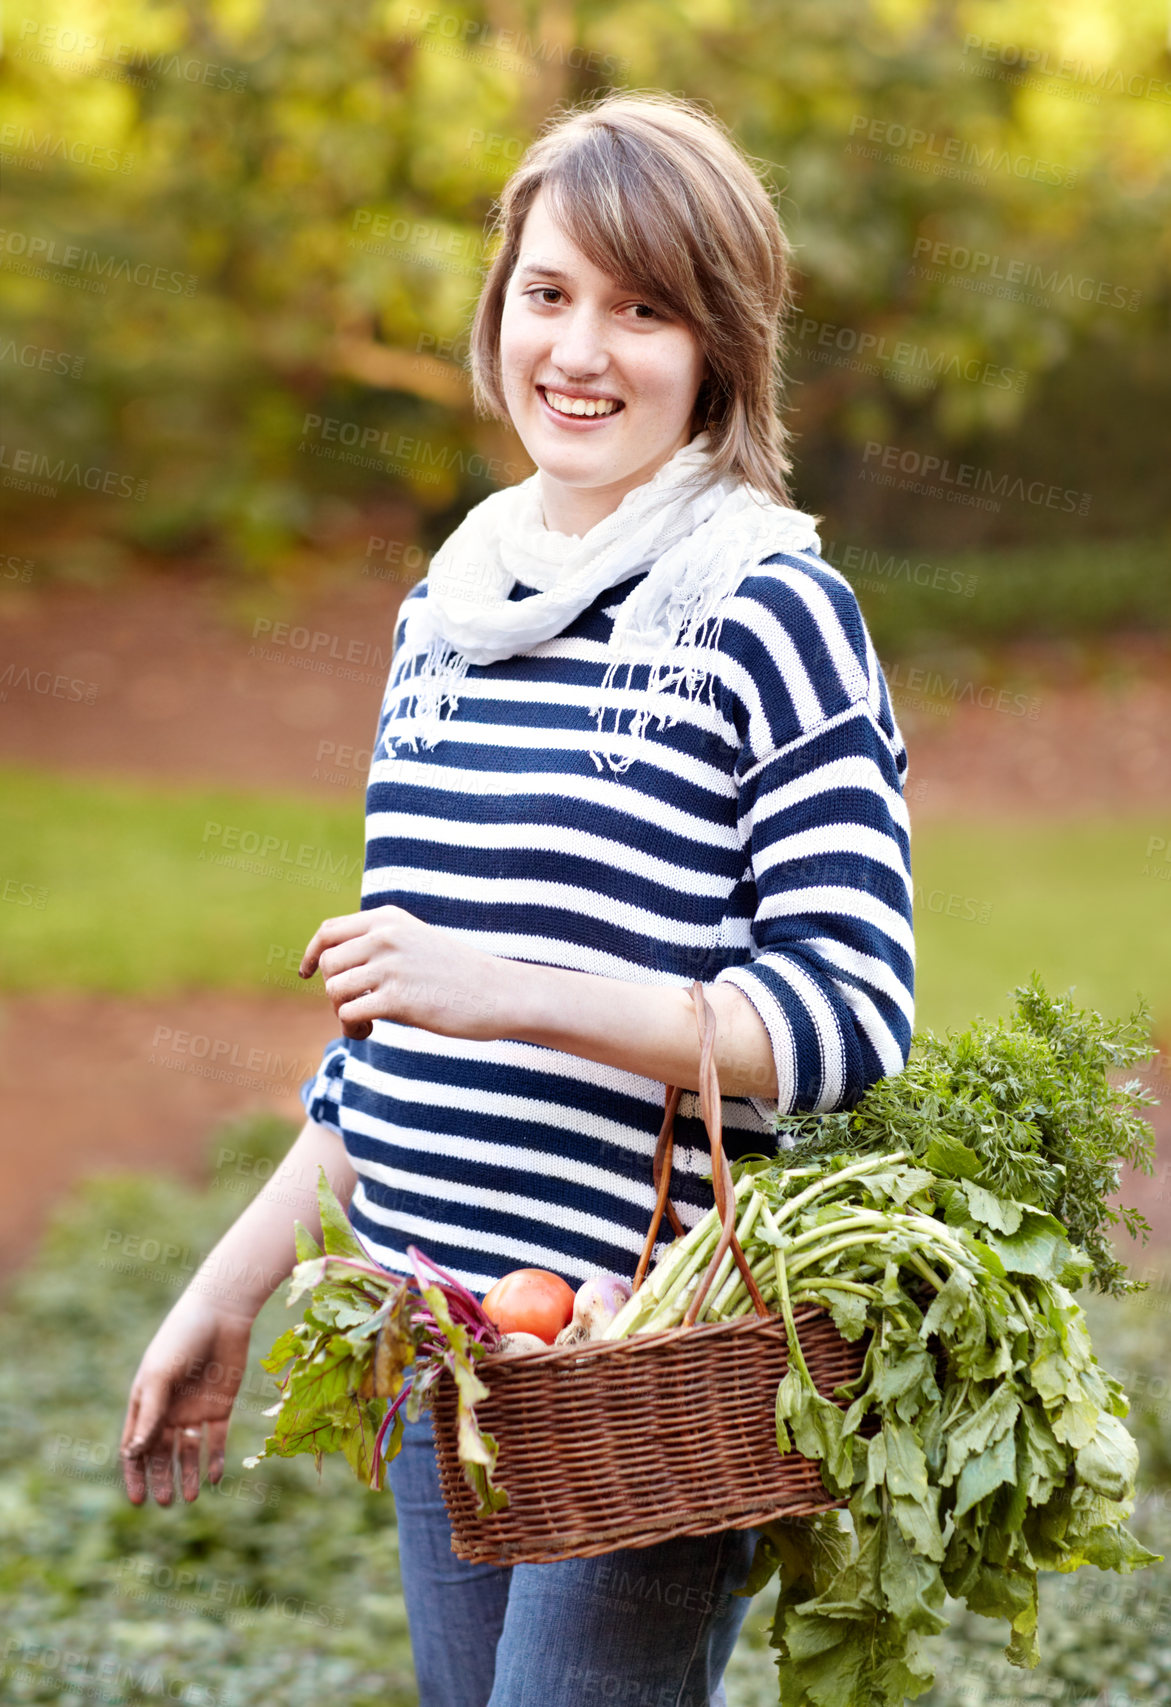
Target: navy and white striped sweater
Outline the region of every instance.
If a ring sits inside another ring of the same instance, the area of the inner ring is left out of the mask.
[[[908,818],[902,793],[908,760],[873,646],[849,583],[815,553],[777,554],[747,571],[727,604],[704,693],[658,696],[644,734],[628,735],[631,716],[646,704],[646,665],[602,693],[612,618],[641,575],[605,592],[557,637],[494,665],[470,667],[435,745],[421,744],[410,671],[420,657],[411,619],[425,581],[404,598],[368,783],[362,909],[394,904],[492,954],[657,986],[729,980],[755,1004],[773,1041],[779,1099],[724,1098],[725,1145],[729,1157],[776,1149],[769,1112],[849,1107],[872,1081],[905,1065],[913,1022],[914,954]],[[393,1272],[409,1272],[405,1249],[412,1242],[478,1294],[517,1266],[549,1268],[575,1286],[593,1272],[632,1274],[654,1207],[651,1162],[663,1108],[663,1083],[527,1042],[465,1042],[379,1019],[367,1041],[334,1040],[301,1094],[310,1117],[340,1133],[359,1176],[351,1207],[352,1224],[373,1257]],[[677,1121],[671,1196],[688,1228],[711,1204],[710,1153],[695,1094],[684,1093]]]

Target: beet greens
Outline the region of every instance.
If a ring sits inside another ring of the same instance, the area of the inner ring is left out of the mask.
[[[310,1293],[302,1320],[279,1337],[261,1365],[276,1377],[283,1396],[266,1414],[277,1419],[261,1452],[243,1462],[251,1468],[263,1458],[313,1453],[319,1470],[324,1454],[340,1450],[358,1478],[377,1491],[384,1487],[385,1466],[401,1446],[404,1409],[408,1420],[418,1420],[443,1369],[450,1371],[458,1389],[459,1455],[464,1474],[478,1501],[478,1516],[507,1507],[507,1492],[492,1481],[498,1453],[496,1440],[479,1428],[474,1405],[488,1394],[474,1367],[479,1358],[499,1345],[500,1334],[471,1293],[414,1246],[406,1248],[414,1274],[401,1277],[374,1265],[360,1246],[322,1168],[318,1185],[324,1252],[299,1222],[296,1231],[297,1264],[289,1281],[288,1304]]]

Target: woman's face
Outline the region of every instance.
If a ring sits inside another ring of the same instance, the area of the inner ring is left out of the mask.
[[[503,301],[500,334],[502,384],[511,420],[540,475],[545,524],[552,530],[580,536],[615,509],[626,492],[645,482],[690,439],[693,410],[706,365],[699,343],[686,325],[663,315],[593,265],[551,219],[542,192],[534,200],[523,226],[518,258]],[[600,415],[565,415],[554,404],[584,397],[609,400],[619,407]]]

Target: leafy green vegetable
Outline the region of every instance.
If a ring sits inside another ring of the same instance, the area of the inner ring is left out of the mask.
[[[1053,1214],[1071,1241],[1090,1256],[1092,1284],[1101,1291],[1118,1294],[1134,1288],[1109,1243],[1108,1230],[1122,1222],[1132,1237],[1150,1230],[1138,1210],[1111,1207],[1123,1161],[1149,1174],[1153,1166],[1153,1136],[1138,1110],[1157,1101],[1134,1080],[1113,1087],[1106,1072],[1151,1057],[1148,1005],[1141,1003],[1129,1019],[1109,1022],[1075,1007],[1070,996],[1050,997],[1035,972],[1028,985],[1015,988],[1015,1015],[1010,1021],[977,1021],[960,1035],[917,1034],[909,1063],[901,1073],[878,1080],[850,1111],[777,1117],[777,1128],[798,1141],[802,1159],[848,1150],[862,1152],[899,1150],[922,1160],[937,1176],[962,1183],[970,1217],[994,1233],[1012,1235],[1018,1230],[1004,1222],[1006,1200]],[[1027,1258],[1032,1242],[1026,1238],[1017,1253]]]
[[[853,1151],[825,1157],[812,1183],[807,1168],[735,1166],[734,1181],[767,1199],[744,1251],[752,1263],[765,1250],[775,1267],[776,1285],[758,1270],[758,1283],[787,1319],[791,1361],[776,1400],[778,1446],[819,1460],[828,1494],[848,1499],[848,1531],[839,1512],[765,1529],[746,1593],[756,1593],[779,1568],[781,1581],[772,1634],[786,1707],[892,1707],[932,1685],[932,1637],[943,1629],[948,1594],[983,1616],[1007,1620],[1009,1660],[1029,1667],[1037,1662],[1037,1577],[1040,1570],[1072,1571],[1085,1563],[1126,1573],[1156,1560],[1124,1526],[1133,1509],[1138,1454],[1120,1419],[1128,1408],[1120,1384],[1097,1365],[1081,1310],[1064,1282],[1090,1266],[1046,1216],[1006,1198],[993,1215],[1017,1233],[995,1235],[980,1221],[921,1214],[922,1172],[891,1156],[873,1157],[867,1174]],[[814,1391],[801,1351],[791,1300],[835,1301],[835,1288],[847,1278],[857,1286],[869,1334],[861,1377],[830,1400]],[[956,1183],[937,1180],[938,1209],[955,1205]]]
[[[1018,997],[1014,1026],[976,1024],[957,1039],[923,1039],[905,1074],[875,1084],[853,1111],[777,1119],[805,1141],[773,1159],[746,1157],[733,1166],[737,1233],[758,1289],[786,1321],[790,1365],[776,1392],[776,1445],[817,1460],[828,1495],[848,1500],[848,1510],[764,1527],[745,1594],[756,1595],[778,1570],[780,1583],[772,1631],[785,1707],[894,1707],[932,1686],[934,1638],[946,1627],[948,1596],[979,1616],[1007,1621],[1009,1661],[1028,1668],[1038,1663],[1038,1573],[1091,1565],[1125,1574],[1157,1560],[1125,1527],[1134,1505],[1138,1450],[1121,1421],[1129,1407],[1120,1383],[1099,1366],[1074,1291],[1089,1277],[1105,1293],[1135,1290],[1107,1242],[1120,1160],[1151,1169],[1151,1137],[1134,1110],[1151,1099],[1133,1083],[1114,1091],[1105,1070],[1146,1055],[1137,1018],[1115,1026],[1047,997],[1036,978]],[[670,1246],[608,1331],[610,1339],[673,1327],[682,1320],[720,1234],[715,1210]],[[802,1353],[793,1306],[813,1301],[826,1307],[847,1339],[867,1336],[861,1376],[829,1397],[816,1392]],[[729,1320],[751,1309],[747,1287],[728,1254],[698,1314],[698,1320]],[[1123,1210],[1129,1228],[1146,1225]]]
[[[251,1469],[262,1459],[313,1452],[320,1472],[323,1455],[340,1450],[359,1479],[378,1491],[384,1486],[385,1465],[401,1447],[403,1408],[416,1421],[442,1371],[449,1370],[458,1388],[459,1458],[482,1515],[508,1506],[507,1492],[493,1481],[498,1443],[478,1427],[475,1406],[489,1391],[476,1374],[475,1361],[498,1342],[499,1335],[474,1298],[412,1246],[407,1249],[416,1271],[412,1280],[373,1266],[362,1248],[321,1169],[318,1185],[324,1252],[299,1222],[296,1231],[297,1265],[289,1281],[288,1304],[309,1293],[302,1320],[279,1337],[261,1366],[278,1377],[282,1397],[267,1414],[277,1418],[261,1452],[243,1461]],[[421,1275],[429,1267],[438,1278],[427,1283]]]

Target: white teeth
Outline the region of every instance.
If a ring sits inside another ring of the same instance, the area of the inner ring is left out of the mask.
[[[619,405],[611,400],[594,400],[570,397],[545,389],[544,394],[551,407],[562,413],[576,415],[607,415],[616,411]]]

